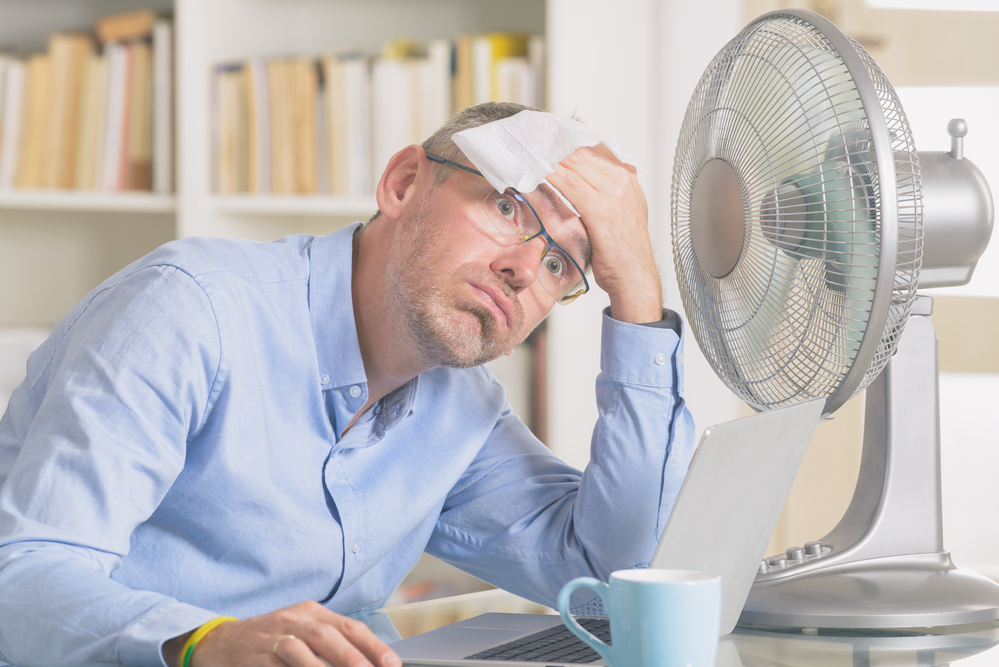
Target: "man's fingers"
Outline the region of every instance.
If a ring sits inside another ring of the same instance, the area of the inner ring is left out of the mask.
[[[597,191],[605,187],[609,179],[608,174],[593,160],[579,154],[581,149],[579,149],[556,166],[556,171],[548,177],[560,190],[564,187],[577,194],[586,190]]]
[[[310,636],[308,643],[315,654],[327,660],[335,667],[398,667],[402,663],[391,649],[374,635],[367,626],[359,621],[338,616],[333,623],[314,626],[315,634]]]
[[[290,667],[324,667],[323,662],[318,659],[310,647],[301,639],[293,635],[282,635],[273,643],[272,652],[281,663]]]
[[[601,143],[595,146],[594,148],[603,155],[610,160],[619,161],[617,157],[610,148],[608,148],[605,144]]]
[[[321,642],[311,646],[314,653],[328,661],[334,667],[372,667],[377,664],[377,658],[374,662],[366,656],[341,633],[334,630],[333,632],[325,633]]]
[[[349,618],[350,623],[341,630],[348,641],[362,651],[376,667],[401,667],[401,661],[392,649],[375,635],[364,623]]]
[[[549,181],[565,194],[578,208],[587,201],[619,209],[621,200],[628,201],[636,199],[640,190],[634,169],[615,160],[611,162],[591,148],[589,154],[579,155],[582,148],[557,166],[555,172],[548,177]]]

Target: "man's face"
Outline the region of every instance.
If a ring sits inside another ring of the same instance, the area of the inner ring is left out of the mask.
[[[399,221],[399,238],[390,257],[388,271],[392,288],[406,318],[406,331],[431,366],[471,367],[491,360],[518,346],[550,311],[554,303],[535,278],[545,246],[543,238],[511,245],[498,242],[483,209],[483,201],[493,189],[483,178],[456,172],[436,189],[426,192],[410,216]],[[554,197],[536,197],[538,213],[555,238],[586,238],[582,222]]]

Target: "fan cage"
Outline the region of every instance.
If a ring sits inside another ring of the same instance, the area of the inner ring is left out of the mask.
[[[867,72],[851,72],[831,41],[802,15],[773,13],[749,25],[713,59],[691,97],[679,137],[673,171],[671,225],[675,264],[684,307],[697,341],[715,371],[738,396],[759,411],[821,397],[829,398],[861,373],[854,395],[877,377],[893,353],[910,312],[917,285],[922,245],[922,214],[918,164],[909,127],[895,91],[869,54],[856,41],[848,40]],[[744,235],[737,263],[725,276],[714,276],[703,267],[692,238],[691,197],[702,167],[715,159],[725,160],[737,173],[744,209]],[[874,87],[888,128],[887,138],[873,133],[857,84],[857,77],[867,75]],[[875,279],[880,271],[894,272],[892,294],[885,314],[874,313]],[[898,234],[895,266],[879,266],[882,226],[893,225]],[[881,174],[875,156],[875,141],[890,141],[895,173]],[[864,336],[880,336],[871,364],[861,369],[855,364]],[[881,196],[896,197],[898,219],[882,220]],[[802,195],[801,199],[782,201],[782,186]],[[773,223],[779,217],[788,225],[782,228]]]
[[[876,379],[894,352],[910,313],[917,288],[922,259],[923,219],[922,199],[918,160],[909,124],[895,90],[870,54],[854,38],[846,37],[862,60],[877,93],[888,129],[894,159],[898,216],[898,249],[894,283],[888,315],[876,354],[856,393]]]

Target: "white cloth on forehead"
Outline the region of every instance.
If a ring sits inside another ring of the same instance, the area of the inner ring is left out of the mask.
[[[546,177],[554,172],[558,163],[578,148],[603,143],[622,162],[639,167],[617,144],[596,130],[576,120],[541,111],[525,110],[512,116],[453,134],[453,141],[469,160],[495,189],[501,192],[510,186],[521,192],[532,192],[543,182],[553,189],[577,216],[578,211],[559,190],[546,181]]]

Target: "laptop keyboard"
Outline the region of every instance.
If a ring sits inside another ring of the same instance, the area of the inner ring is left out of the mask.
[[[602,657],[569,631],[565,626],[561,625],[538,632],[466,657],[469,660],[517,661],[525,662],[554,662],[587,664],[598,660]],[[576,618],[581,626],[606,644],[611,644],[609,618]]]

